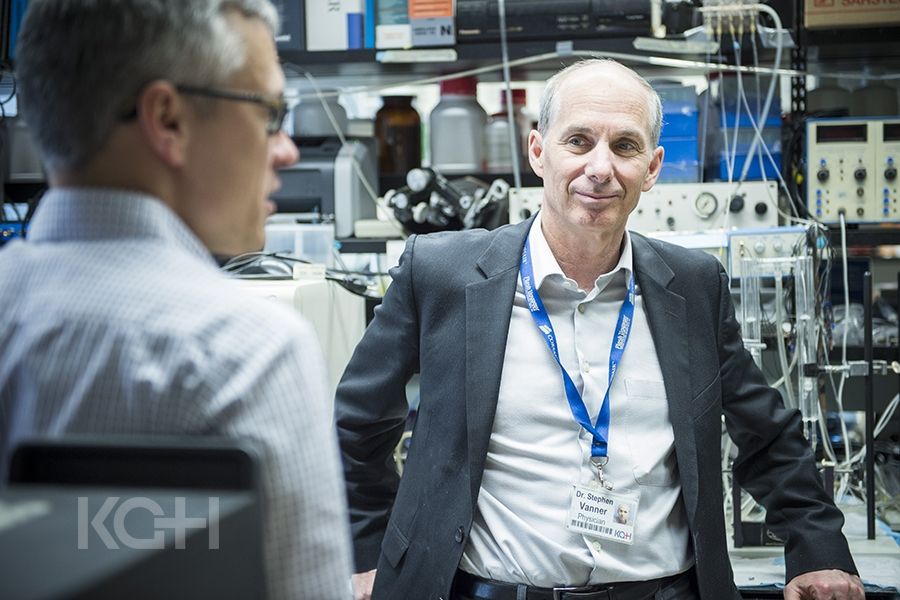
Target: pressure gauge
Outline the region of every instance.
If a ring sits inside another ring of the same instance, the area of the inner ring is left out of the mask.
[[[715,214],[718,208],[718,200],[711,192],[703,192],[698,195],[694,201],[694,210],[697,215],[703,219],[709,219]]]

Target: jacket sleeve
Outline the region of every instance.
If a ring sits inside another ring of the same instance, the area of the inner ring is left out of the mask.
[[[379,557],[381,544],[400,480],[393,461],[393,451],[403,432],[409,408],[405,388],[412,375],[418,371],[419,329],[413,282],[415,235],[408,240],[398,266],[391,270],[392,282],[347,367],[336,391],[335,414],[347,491],[353,541],[356,573],[375,569]]]
[[[720,267],[719,306],[719,354],[726,428],[739,450],[733,468],[735,479],[767,510],[766,521],[770,528],[785,541],[786,582],[802,573],[824,569],[838,569],[853,573],[857,572],[845,538],[841,532],[843,516],[826,493],[818,474],[813,453],[802,432],[802,420],[799,411],[785,408],[780,393],[770,387],[744,347],[730,294],[727,275]]]

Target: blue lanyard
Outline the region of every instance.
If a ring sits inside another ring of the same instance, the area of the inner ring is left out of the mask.
[[[634,314],[635,282],[633,274],[629,278],[626,297],[621,306],[610,350],[609,365],[608,387],[595,424],[592,424],[583,400],[574,383],[560,360],[555,333],[548,314],[533,283],[534,279],[529,240],[525,240],[519,272],[527,304],[535,323],[542,334],[560,369],[563,378],[566,396],[575,420],[593,435],[591,457],[606,460],[607,455],[610,418],[609,397],[612,382],[628,341]]]

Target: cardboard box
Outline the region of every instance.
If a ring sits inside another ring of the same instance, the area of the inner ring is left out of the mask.
[[[455,44],[453,0],[377,0],[376,35],[375,46],[380,49],[437,46],[451,46]]]
[[[302,51],[306,49],[304,17],[306,13],[303,0],[272,0],[281,18],[281,29],[276,38],[277,51]]]
[[[364,44],[364,0],[306,0],[304,13],[306,45],[306,51],[329,51],[362,48]]]
[[[453,0],[409,0],[409,14],[412,31],[412,43],[413,47],[430,46],[451,46],[455,44]]]
[[[900,25],[900,0],[805,0],[804,8],[805,22],[807,29],[822,29],[860,27],[876,27],[896,25]]]
[[[376,0],[376,32],[375,47],[380,49],[401,48],[412,47],[412,32],[409,24],[408,5],[408,0]]]
[[[305,3],[305,20],[306,50],[313,51],[344,50],[348,49],[347,38],[347,19],[342,0],[312,0]]]

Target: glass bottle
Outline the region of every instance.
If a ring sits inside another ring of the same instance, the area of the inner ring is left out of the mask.
[[[412,105],[413,96],[383,96],[383,107],[375,114],[375,134],[378,146],[379,174],[397,174],[404,175],[410,170],[421,166],[421,123],[419,115]]]

